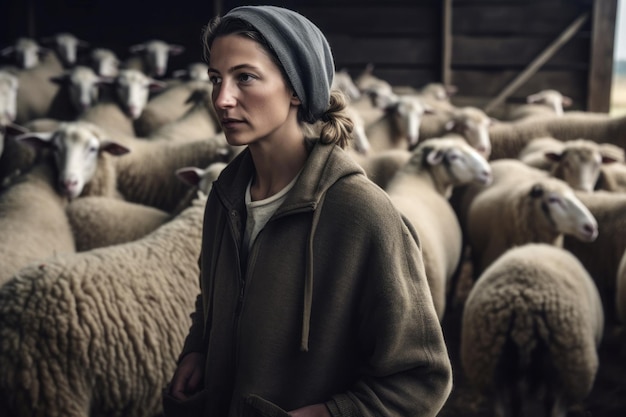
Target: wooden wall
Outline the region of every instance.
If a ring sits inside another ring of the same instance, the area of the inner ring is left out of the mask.
[[[500,103],[521,103],[527,95],[546,88],[554,88],[573,98],[575,109],[605,111],[609,110],[617,0],[288,0],[266,1],[216,0],[155,0],[148,2],[133,0],[10,0],[2,2],[0,17],[0,47],[11,43],[15,36],[48,36],[61,31],[70,31],[98,46],[109,47],[125,58],[128,45],[155,38],[185,45],[188,49],[184,56],[173,59],[172,66],[201,59],[200,30],[213,15],[243,4],[272,4],[292,8],[307,16],[325,32],[333,49],[337,68],[346,68],[355,77],[370,63],[374,64],[374,73],[395,85],[419,87],[429,82],[446,82],[456,85],[459,91],[454,100],[457,105],[475,105],[485,108]]]

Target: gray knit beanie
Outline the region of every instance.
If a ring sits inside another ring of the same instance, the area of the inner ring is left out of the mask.
[[[302,104],[304,120],[311,123],[319,119],[329,107],[330,90],[335,70],[331,49],[325,37],[318,27],[305,17],[291,10],[274,6],[241,6],[231,10],[223,17],[223,21],[236,18],[247,22],[260,32],[274,50],[290,82]]]

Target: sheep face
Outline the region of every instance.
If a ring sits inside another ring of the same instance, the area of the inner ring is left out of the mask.
[[[120,71],[116,80],[116,92],[120,103],[132,119],[136,119],[140,117],[148,101],[151,88],[163,87],[163,83],[154,80],[137,70],[128,69]]]
[[[15,120],[16,114],[16,109],[18,85],[18,79],[13,75],[5,71],[0,71],[0,126],[5,126]]]
[[[86,42],[80,40],[72,34],[68,33],[59,33],[52,38],[52,41],[63,64],[67,67],[74,65],[77,59],[77,50],[79,46],[87,46]]]
[[[562,152],[558,153],[552,152],[546,152],[545,157],[556,163],[554,171],[556,176],[563,179],[567,183],[574,189],[583,191],[592,192],[598,179],[603,158],[597,146],[576,141],[572,141],[572,143],[568,143]]]
[[[547,219],[550,226],[546,227],[553,227],[560,233],[573,236],[582,241],[589,242],[595,240],[598,234],[598,228],[597,221],[587,208],[574,194],[570,187],[565,184],[561,181],[553,178],[548,178],[544,180],[534,184],[529,191],[529,197],[534,205],[536,210],[542,212]]]
[[[414,97],[404,96],[397,96],[395,102],[391,107],[399,130],[407,139],[409,143],[409,147],[413,147],[417,145],[419,138],[419,131],[423,115],[427,110],[423,103],[418,99]]]
[[[451,120],[446,124],[446,128],[451,131],[456,131],[466,138],[467,142],[476,149],[488,160],[491,152],[491,145],[489,133],[489,128],[492,123],[491,118],[485,114],[482,110],[471,107],[465,107],[455,112]]]
[[[225,168],[227,164],[222,162],[216,162],[203,169],[195,167],[187,167],[181,168],[176,171],[176,175],[183,181],[193,186],[197,186],[200,191],[207,195],[210,193],[214,181],[218,178],[221,171]]]
[[[564,112],[563,108],[566,107],[571,106],[572,102],[571,98],[563,95],[559,92],[555,90],[543,90],[539,92],[528,96],[527,97],[527,103],[532,104],[541,104],[546,106],[550,108],[557,116],[561,116]]]
[[[420,153],[419,149],[431,149],[426,153],[425,162],[431,166],[431,170],[435,171],[437,170],[442,171],[434,173],[437,177],[446,178],[446,183],[453,186],[468,184],[473,182],[483,185],[489,185],[492,181],[492,172],[490,164],[481,154],[462,139],[434,138],[436,139],[429,139],[421,143],[417,149],[416,154]]]
[[[27,69],[35,67],[40,61],[40,54],[42,50],[37,42],[29,38],[19,38],[16,42],[14,46],[3,49],[2,55],[7,55],[14,52],[17,65],[23,69]]]
[[[93,50],[91,54],[92,66],[95,72],[99,75],[103,77],[117,77],[119,70],[119,60],[113,51],[106,49],[98,48]]]
[[[184,51],[184,47],[178,45],[170,44],[160,40],[152,40],[142,44],[135,45],[130,48],[131,53],[136,53],[143,52],[145,55],[145,59],[149,73],[158,77],[164,76],[167,70],[169,55],[176,55],[181,53]]]
[[[77,112],[81,113],[91,107],[97,102],[99,95],[99,87],[101,80],[91,68],[83,66],[77,66],[60,77],[53,78],[52,81],[67,85],[71,103]]]

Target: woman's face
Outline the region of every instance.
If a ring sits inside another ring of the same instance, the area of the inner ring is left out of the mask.
[[[259,43],[241,35],[232,34],[219,37],[213,41],[209,67],[209,77],[213,85],[213,103],[228,142],[232,145],[247,145],[264,140],[269,141],[283,138],[291,132],[294,126],[298,127],[297,112],[300,101],[295,97],[285,81],[279,68]]]

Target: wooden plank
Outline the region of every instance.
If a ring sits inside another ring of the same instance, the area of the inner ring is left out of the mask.
[[[490,68],[496,67],[523,68],[536,57],[549,45],[553,38],[539,37],[523,37],[519,36],[509,37],[480,37],[456,36],[453,43],[452,66],[480,66]],[[556,66],[567,66],[574,65],[580,67],[587,67],[589,63],[589,38],[582,36],[577,36],[565,45],[546,61],[545,67]]]
[[[444,0],[442,7],[442,28],[441,32],[442,42],[441,80],[444,85],[451,85],[451,72],[453,51],[452,24],[452,0]]]
[[[519,101],[529,95],[545,89],[555,89],[579,102],[585,100],[587,77],[587,71],[571,71],[567,70],[555,71],[541,71],[536,73],[509,96],[512,100]],[[459,94],[471,96],[494,96],[500,91],[502,86],[514,79],[518,73],[517,71],[464,71],[454,70],[452,74],[452,83],[459,88]]]
[[[571,39],[589,17],[589,13],[585,12],[563,31],[561,35],[527,66],[525,70],[521,73],[512,81],[489,103],[485,109],[488,113],[489,110],[505,100],[508,96],[527,81],[559,48]]]
[[[611,104],[610,96],[611,96],[614,45],[617,5],[617,0],[598,0],[594,2],[593,19],[593,33],[591,43],[591,52],[590,59],[591,67],[589,72],[588,95],[587,107],[589,111],[596,112],[609,112]]]
[[[333,52],[336,61],[344,65],[364,65],[371,63],[377,65],[426,65],[436,67],[438,63],[438,51],[435,44],[431,38],[365,38],[346,36],[337,36],[329,35],[328,40]]]
[[[319,7],[301,7],[297,10],[318,25],[325,34],[338,34],[342,33],[357,34],[367,34],[367,36],[373,36],[381,34],[388,35],[415,35],[424,36],[431,35],[437,32],[439,27],[438,17],[439,7],[407,6],[361,6],[357,7],[351,6]]]
[[[544,35],[550,35],[554,37],[558,32],[558,28],[564,27],[574,20],[580,13],[580,7],[574,4],[565,2],[532,4],[518,2],[513,4],[505,3],[482,5],[475,2],[464,5],[454,1],[454,9],[453,26],[455,35],[485,35],[490,36],[521,35],[525,36]]]

